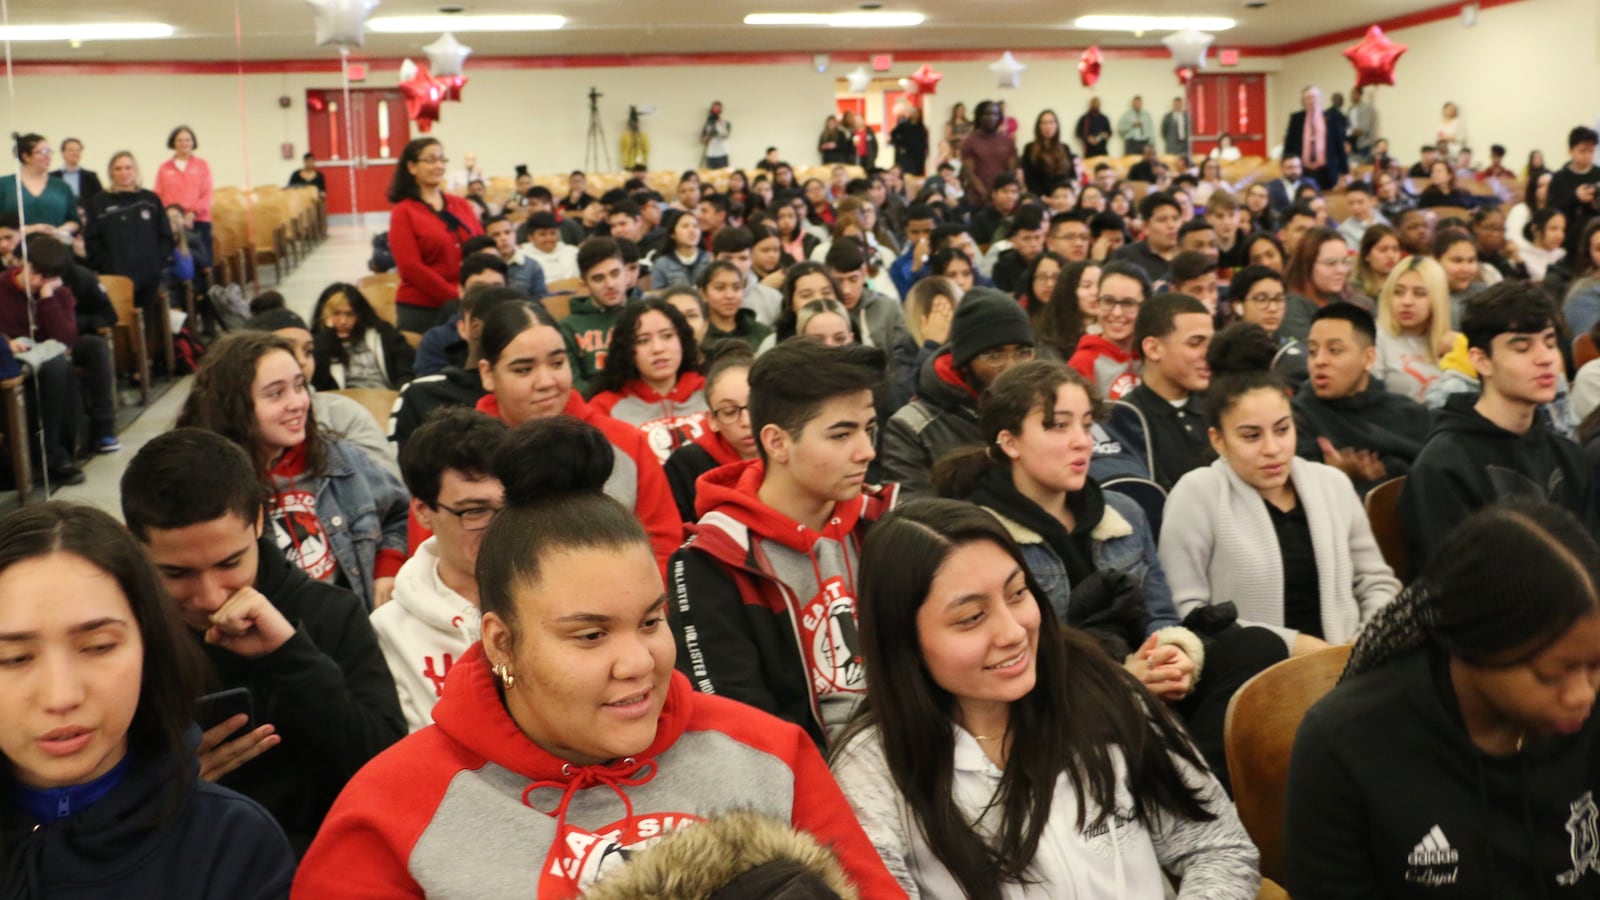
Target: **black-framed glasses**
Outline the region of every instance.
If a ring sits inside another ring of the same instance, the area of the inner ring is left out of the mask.
[[[460,509],[454,508],[442,503],[435,503],[435,508],[440,509],[456,517],[464,530],[471,532],[485,530],[503,507],[497,506],[483,506]]]
[[[1245,302],[1267,308],[1287,306],[1287,295],[1282,293],[1277,294],[1252,294],[1245,297]]]
[[[712,411],[714,415],[721,424],[728,425],[736,424],[743,416],[748,415],[749,409],[748,405],[740,406],[723,406]]]

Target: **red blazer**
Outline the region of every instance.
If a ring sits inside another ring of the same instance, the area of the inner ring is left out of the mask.
[[[446,210],[460,221],[462,228],[452,230],[434,210],[419,200],[405,199],[391,209],[389,245],[401,279],[396,295],[397,303],[436,309],[459,296],[459,279],[462,256],[461,245],[467,238],[484,233],[477,212],[465,199],[446,193],[444,197]]]

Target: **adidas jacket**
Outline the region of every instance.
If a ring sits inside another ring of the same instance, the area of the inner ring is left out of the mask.
[[[903,898],[815,749],[800,730],[740,704],[696,693],[681,674],[673,673],[653,744],[640,754],[602,766],[573,766],[530,742],[507,712],[479,643],[451,671],[432,726],[406,738],[356,775],[344,790],[299,869],[292,897],[308,900],[519,897],[571,898],[627,866],[627,858],[671,832],[734,810],[746,810],[788,823],[833,850],[864,898]]]
[[[1509,757],[1488,756],[1473,744],[1463,723],[1444,655],[1422,648],[1347,680],[1311,708],[1302,723],[1294,744],[1287,793],[1286,846],[1287,888],[1295,900],[1489,898],[1600,898],[1600,815],[1595,798],[1600,718],[1590,716],[1576,734],[1529,738],[1522,751]]]
[[[892,508],[898,494],[894,485],[837,505],[824,531],[817,533],[764,505],[756,495],[765,475],[762,462],[753,460],[716,469],[699,478],[697,503],[701,516],[688,541],[672,558],[668,568],[670,619],[678,649],[677,664],[699,691],[742,701],[805,728],[820,747],[839,731],[867,689],[856,636],[856,575],[865,527]]]
[[[448,672],[478,638],[481,614],[476,604],[446,586],[438,573],[437,539],[430,536],[398,571],[392,600],[372,613],[370,620],[395,683],[409,733],[432,724],[432,710],[442,693]]]
[[[705,378],[695,371],[682,375],[668,394],[660,394],[639,378],[625,384],[621,391],[602,391],[587,401],[590,407],[613,418],[637,427],[660,462],[664,463],[674,450],[694,441],[709,431],[709,408],[703,392]]]

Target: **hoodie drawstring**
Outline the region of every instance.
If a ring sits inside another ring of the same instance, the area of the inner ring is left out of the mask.
[[[551,844],[550,854],[556,853],[564,839],[565,822],[571,801],[577,792],[599,785],[609,786],[621,800],[625,810],[624,822],[633,818],[631,799],[623,788],[640,786],[649,782],[657,772],[655,764],[652,760],[639,761],[632,757],[627,757],[617,767],[588,766],[576,767],[568,763],[563,763],[561,772],[569,781],[545,780],[531,782],[522,794],[522,803],[529,808],[556,818],[555,838]],[[548,812],[539,809],[530,800],[530,793],[544,788],[563,789],[563,795],[555,810]]]

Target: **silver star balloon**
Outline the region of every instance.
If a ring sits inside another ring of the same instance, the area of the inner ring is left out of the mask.
[[[473,52],[471,48],[460,43],[452,33],[446,32],[432,43],[422,48],[430,60],[430,68],[434,75],[441,77],[461,75],[466,58]]]
[[[379,0],[305,0],[314,11],[316,38],[319,46],[352,46],[359,47],[363,45],[366,19],[379,4]]]
[[[409,58],[405,58],[399,68],[399,80],[402,82],[407,82],[415,78],[418,73],[418,68],[415,62]]]
[[[1206,67],[1206,51],[1214,39],[1213,35],[1190,28],[1186,28],[1166,36],[1162,41],[1168,48],[1172,55],[1175,67],[1180,68],[1186,67],[1198,70]]]
[[[1000,59],[987,67],[996,75],[999,88],[1020,88],[1020,75],[1028,66],[1019,62],[1010,51],[1006,51]]]
[[[854,70],[848,73],[846,77],[851,93],[865,93],[872,80],[872,74],[867,71],[865,67],[859,66]]]

